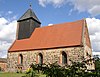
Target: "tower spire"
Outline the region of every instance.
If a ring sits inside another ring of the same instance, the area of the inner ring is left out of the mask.
[[[20,40],[21,39],[25,39],[30,37],[32,33],[35,29],[36,28],[40,27],[41,23],[35,14],[32,10],[31,8],[31,4],[30,3],[30,8],[22,15],[18,21],[17,21],[19,25],[18,26],[18,32],[17,36],[18,38],[16,39]]]
[[[30,1],[30,9],[32,9],[32,5]]]

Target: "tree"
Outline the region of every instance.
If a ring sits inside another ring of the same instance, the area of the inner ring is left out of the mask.
[[[42,65],[38,64],[31,64],[32,71],[29,72],[30,76],[31,77],[38,77],[34,74],[37,73],[33,71],[38,71],[39,74],[41,72],[47,76],[45,77],[100,77],[100,59],[96,57],[95,60],[95,62],[96,70],[90,72],[86,71],[87,67],[86,66],[86,62],[88,61],[78,62],[72,62],[72,65],[68,66],[68,65],[61,66],[58,64],[56,63],[58,62],[50,64],[46,65],[47,64],[40,64]]]
[[[95,55],[94,59],[95,61],[95,70],[96,76],[100,77],[100,59],[98,55]]]

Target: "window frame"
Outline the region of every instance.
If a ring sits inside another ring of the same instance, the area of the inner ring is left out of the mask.
[[[43,57],[42,53],[39,53],[38,56],[38,64],[43,64]]]
[[[18,64],[23,65],[23,55],[21,54],[19,54],[18,59]]]
[[[66,52],[63,51],[61,55],[62,55],[62,64],[67,64],[68,60],[67,62],[67,56]]]

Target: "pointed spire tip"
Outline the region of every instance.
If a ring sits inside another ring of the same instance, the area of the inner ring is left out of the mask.
[[[30,9],[32,9],[32,4],[30,2]]]

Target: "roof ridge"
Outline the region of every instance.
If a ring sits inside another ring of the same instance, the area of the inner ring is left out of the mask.
[[[54,24],[50,26],[46,25],[48,26],[44,26],[36,28],[37,29],[49,27],[53,27],[59,25],[71,23],[79,22],[80,21],[84,21],[86,19],[81,19],[83,20],[77,20],[73,22],[67,22],[56,24]]]

